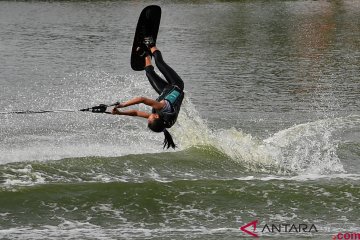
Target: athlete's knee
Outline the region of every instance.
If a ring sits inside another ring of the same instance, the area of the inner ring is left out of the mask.
[[[160,50],[156,50],[152,53],[155,59],[155,61],[160,62],[158,61],[163,62],[162,54],[161,54]]]
[[[154,67],[151,65],[149,65],[144,68],[146,72],[147,73],[154,72]]]

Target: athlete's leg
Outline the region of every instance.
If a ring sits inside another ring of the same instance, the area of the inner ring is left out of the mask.
[[[153,55],[154,56],[156,65],[169,83],[172,85],[177,85],[182,91],[184,88],[184,83],[182,80],[174,70],[164,62],[161,52],[155,46],[150,48],[151,52]]]
[[[166,81],[159,76],[158,76],[154,70],[154,68],[151,63],[151,59],[150,56],[146,56],[145,61],[145,67],[146,75],[150,83],[154,89],[158,94],[161,94],[164,89],[168,84]]]

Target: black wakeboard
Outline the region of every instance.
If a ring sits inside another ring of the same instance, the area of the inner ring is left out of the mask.
[[[160,23],[161,15],[161,8],[156,5],[151,5],[144,8],[141,13],[138,21],[135,33],[131,54],[131,68],[136,71],[144,70],[145,64],[145,56],[141,57],[135,50],[139,47],[146,48],[143,43],[144,37],[152,37],[155,43],[157,38]]]

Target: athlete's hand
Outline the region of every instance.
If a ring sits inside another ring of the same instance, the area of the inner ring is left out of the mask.
[[[119,112],[116,107],[112,110],[112,114],[115,115],[116,115],[120,114],[120,110]]]
[[[117,108],[123,108],[124,106],[124,104],[120,103],[114,107]]]

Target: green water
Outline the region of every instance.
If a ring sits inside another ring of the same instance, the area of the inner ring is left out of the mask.
[[[357,227],[359,210],[355,206],[359,203],[359,175],[338,174],[311,179],[311,176],[276,175],[248,172],[245,167],[208,147],[202,147],[175,153],[133,155],[115,158],[89,158],[67,159],[57,161],[17,163],[2,165],[0,169],[4,177],[0,194],[2,236],[11,238],[18,235],[27,238],[41,238],[50,233],[57,237],[66,236],[71,232],[70,238],[120,238],[168,238],[181,239],[185,237],[194,239],[201,238],[215,239],[221,236],[227,239],[233,239],[244,235],[238,230],[240,226],[255,219],[259,220],[260,227],[266,224],[315,224],[318,232],[291,234],[262,232],[262,236],[277,238],[302,237],[321,237]],[[4,229],[11,229],[8,234]],[[28,233],[23,232],[30,228]]]

